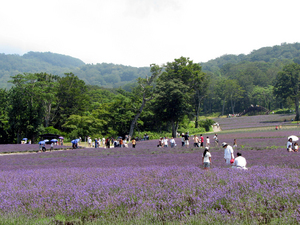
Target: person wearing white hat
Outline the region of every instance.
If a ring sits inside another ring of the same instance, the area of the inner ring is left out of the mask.
[[[233,159],[234,159],[234,155],[233,153],[234,151],[232,147],[225,142],[224,143],[223,141],[222,146],[224,149],[224,157],[226,165],[230,165],[230,160]]]

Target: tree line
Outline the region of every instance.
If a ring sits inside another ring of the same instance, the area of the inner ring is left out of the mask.
[[[221,115],[240,112],[252,105],[260,105],[270,109],[295,106],[296,112],[299,118],[299,95],[298,91],[299,73],[299,64],[294,62],[285,65],[275,63],[273,68],[266,66],[264,62],[243,62],[236,64],[225,64],[221,69],[221,75],[203,71],[201,66],[188,58],[182,57],[161,66],[152,63],[147,76],[137,78],[136,83],[127,90],[120,88],[110,89],[87,84],[73,73],[65,73],[63,77],[46,73],[20,73],[11,77],[12,89],[0,89],[0,131],[1,143],[19,143],[22,137],[30,138],[34,142],[38,139],[40,134],[47,132],[61,134],[70,138],[83,137],[90,135],[109,136],[123,136],[127,134],[133,136],[135,131],[146,132],[171,132],[174,137],[179,130],[188,129],[189,120],[195,121],[195,128],[204,127],[208,128],[212,121],[200,121],[199,116],[217,112]]]
[[[199,115],[200,111],[199,107],[207,89],[203,85],[208,86],[209,78],[201,69],[200,65],[187,58],[182,57],[162,66],[152,64],[150,68],[150,76],[137,79],[137,84],[128,91],[121,88],[113,89],[107,89],[92,85],[88,85],[72,73],[66,73],[63,77],[46,73],[25,73],[12,76],[10,82],[14,85],[9,90],[1,89],[0,95],[1,109],[0,127],[1,143],[19,143],[21,139],[25,137],[31,139],[33,143],[37,141],[40,134],[47,132],[61,134],[71,138],[90,136],[123,136],[127,134],[134,135],[134,131],[155,132],[171,131],[174,137],[183,123],[186,115],[192,119],[194,110]]]

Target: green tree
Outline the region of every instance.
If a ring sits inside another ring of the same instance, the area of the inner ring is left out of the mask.
[[[58,80],[59,84],[58,83],[57,100],[57,110],[55,111],[56,115],[55,122],[55,128],[61,129],[63,124],[65,124],[68,118],[72,115],[82,115],[86,111],[89,98],[87,94],[87,87],[84,82],[72,73],[65,73],[65,77],[63,77]]]
[[[299,107],[300,87],[300,64],[294,63],[292,63],[285,66],[284,67],[282,71],[278,73],[274,87],[274,93],[277,97],[281,97],[285,99],[290,98],[294,101],[296,114],[295,119],[295,120],[299,121]]]
[[[201,72],[201,68],[199,64],[194,63],[188,58],[182,57],[173,61],[175,62],[168,62],[164,67],[165,70],[159,78],[157,84],[157,93],[155,105],[155,110],[158,115],[166,121],[170,123],[172,127],[172,134],[175,138],[177,131],[179,122],[185,115],[190,113],[192,99],[195,95],[197,90],[201,89],[201,82],[203,82],[204,77],[204,73]],[[199,102],[195,101],[194,103],[198,106]],[[199,91],[199,97],[203,94]]]
[[[139,96],[137,95],[142,95],[141,99],[141,103],[140,103],[137,111],[132,121],[131,122],[129,132],[129,136],[132,137],[136,123],[142,112],[147,102],[153,99],[154,88],[155,86],[153,85],[155,81],[156,78],[161,74],[162,68],[157,65],[151,63],[150,67],[151,75],[150,77],[146,76],[146,78],[138,78],[136,83],[140,84],[135,88],[134,89],[134,97]]]
[[[9,119],[9,123],[13,133],[17,135],[17,143],[19,143],[21,136],[25,136],[30,139],[34,142],[38,135],[42,125],[45,114],[45,109],[43,104],[43,100],[41,90],[39,87],[40,84],[37,78],[36,74],[25,74],[19,74],[13,77],[12,83],[14,84],[10,92],[10,102]]]
[[[0,142],[1,144],[5,144],[8,143],[9,134],[8,131],[9,127],[8,120],[8,105],[9,107],[8,93],[9,92],[4,89],[0,89]]]

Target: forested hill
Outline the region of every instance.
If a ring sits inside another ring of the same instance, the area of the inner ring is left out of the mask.
[[[289,62],[293,61],[300,64],[300,43],[289,44],[283,43],[281,45],[277,45],[272,47],[264,47],[257,50],[253,50],[250,54],[246,55],[245,54],[235,55],[230,54],[228,55],[224,55],[215,59],[210,60],[207,62],[201,63],[203,71],[209,71],[215,73],[220,73],[222,68],[227,64],[227,68],[229,65],[242,63],[249,62],[251,63],[264,62],[270,65],[278,63],[283,64],[289,63]]]
[[[73,73],[88,84],[103,86],[109,88],[123,86],[134,81],[139,77],[144,77],[151,72],[149,72],[149,67],[138,68],[127,66],[103,63],[101,64],[86,64],[79,59],[64,55],[47,52],[42,53],[40,52],[28,52],[22,56],[18,55],[12,55],[0,54],[0,88],[9,88],[13,85],[7,81],[11,80],[11,77],[20,73],[36,73],[45,72],[51,74],[63,76],[64,73]]]
[[[139,68],[127,66],[103,63],[99,64],[86,64],[79,59],[64,55],[47,52],[43,53],[37,52],[30,52],[23,55],[24,56],[0,54],[0,88],[9,88],[12,84],[7,82],[12,79],[9,77],[21,73],[35,73],[44,72],[62,76],[65,73],[73,72],[77,76],[88,84],[103,86],[109,88],[123,86],[133,83],[139,77],[145,77],[149,73],[149,67],[145,67]],[[271,47],[264,47],[253,51],[247,55],[242,54],[238,55],[225,55],[201,64],[204,72],[212,73],[213,76],[223,76],[235,79],[237,75],[243,71],[245,75],[255,76],[262,76],[257,82],[268,82],[264,85],[270,84],[279,70],[281,70],[283,65],[292,62],[300,63],[300,43],[289,44],[283,43],[283,44]],[[175,60],[171,58],[169,61]]]

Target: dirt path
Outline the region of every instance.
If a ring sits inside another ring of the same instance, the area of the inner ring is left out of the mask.
[[[222,131],[220,127],[221,126],[213,126],[213,132],[218,132]]]

